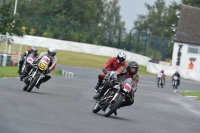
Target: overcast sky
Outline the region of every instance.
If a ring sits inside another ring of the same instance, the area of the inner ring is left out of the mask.
[[[137,18],[137,14],[147,14],[147,10],[144,5],[146,3],[151,4],[149,5],[153,5],[156,0],[120,0],[119,4],[121,7],[120,13],[122,17],[122,20],[126,22],[125,26],[127,29],[128,30],[132,28],[133,26],[133,20],[134,22]],[[165,0],[166,4],[168,4],[172,3],[173,0]],[[173,1],[179,2],[182,0],[175,0]]]

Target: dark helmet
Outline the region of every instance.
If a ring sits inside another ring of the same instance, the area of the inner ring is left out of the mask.
[[[117,61],[119,64],[124,62],[126,58],[126,54],[122,51],[118,53],[120,54],[117,55]]]
[[[52,47],[51,47],[49,48],[48,49],[48,55],[51,60],[54,56],[55,56],[57,52],[56,48]]]
[[[162,68],[161,73],[164,73],[164,70]]]
[[[38,49],[36,46],[32,46],[31,51],[33,53],[37,53]]]
[[[139,68],[138,63],[134,61],[133,61],[129,62],[129,63],[127,67],[128,72],[131,74],[136,74]],[[131,68],[135,68],[136,70],[134,73],[133,71],[132,73]]]

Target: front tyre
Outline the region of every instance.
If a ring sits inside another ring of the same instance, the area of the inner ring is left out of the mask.
[[[104,115],[105,117],[109,117],[116,109],[117,111],[117,108],[121,106],[122,100],[123,102],[124,96],[122,94],[118,94],[118,95],[114,100],[114,102],[109,104],[107,108],[105,110],[105,114]]]
[[[97,101],[94,106],[92,111],[94,112],[92,113],[96,113],[100,111],[101,110],[100,106],[99,101]]]
[[[25,84],[23,88],[24,91],[27,91],[29,84]]]
[[[36,75],[30,84],[29,88],[28,86],[27,92],[30,92],[36,84],[40,76],[41,75],[37,74]]]

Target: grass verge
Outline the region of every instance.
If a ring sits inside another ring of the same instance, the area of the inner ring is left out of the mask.
[[[197,100],[199,100],[200,102],[200,91],[180,91],[179,93],[184,96],[197,96]]]
[[[0,77],[17,77],[20,75],[17,73],[18,67],[16,66],[7,66],[3,67],[0,67]],[[57,76],[61,76],[62,75],[57,72],[60,70],[56,69],[50,74]]]

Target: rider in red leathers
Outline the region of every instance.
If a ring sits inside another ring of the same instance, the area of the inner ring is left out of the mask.
[[[102,68],[103,73],[99,74],[98,77],[98,81],[96,86],[95,87],[95,91],[98,92],[99,90],[100,85],[101,85],[106,73],[108,72],[106,71],[116,71],[118,68],[123,67],[125,68],[126,66],[126,61],[125,63],[126,55],[123,51],[122,51],[118,53],[117,57],[113,57],[109,59],[106,63],[106,64],[103,65],[103,70]]]

